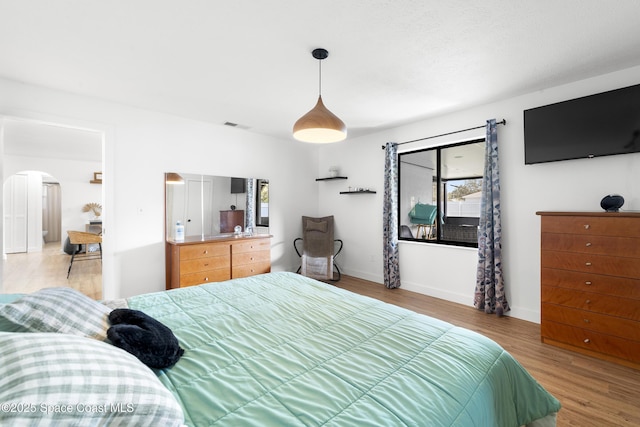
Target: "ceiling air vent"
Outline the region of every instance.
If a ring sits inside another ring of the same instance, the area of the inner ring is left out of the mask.
[[[246,130],[250,129],[250,127],[245,125],[239,125],[239,124],[227,121],[223,124],[226,126],[232,127],[236,128]]]

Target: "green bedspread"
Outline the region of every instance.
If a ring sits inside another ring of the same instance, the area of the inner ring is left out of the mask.
[[[137,296],[128,299],[130,308],[141,310],[170,326],[185,350],[184,356],[174,367],[157,372],[159,378],[175,395],[184,409],[187,425],[268,426],[520,426],[559,410],[560,403],[549,394],[501,347],[486,337],[451,324],[291,273],[272,273],[263,275]]]

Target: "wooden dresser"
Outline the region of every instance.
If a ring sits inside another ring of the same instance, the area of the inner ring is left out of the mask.
[[[543,342],[640,369],[640,213],[610,212],[537,212],[541,217],[541,336]]]
[[[172,240],[166,241],[166,288],[169,289],[190,286],[210,282],[216,282],[270,272],[271,267],[270,240],[270,235],[258,235],[249,237],[226,236],[222,237],[215,236],[204,240],[200,237],[187,237],[185,241],[177,242]]]

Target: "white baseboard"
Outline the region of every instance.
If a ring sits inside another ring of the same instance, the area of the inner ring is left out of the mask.
[[[431,287],[422,283],[418,283],[407,281],[401,279],[401,288],[403,289],[467,306],[473,307],[473,293],[466,294],[449,291],[438,287]],[[511,306],[509,311],[505,315],[538,324],[540,323],[540,312],[538,311],[516,306]],[[384,279],[373,274],[360,271],[345,269],[341,269],[342,274],[359,278],[381,284],[384,283]]]
[[[341,274],[358,278],[380,284],[384,284],[384,278],[380,276],[367,272],[360,271],[340,268]]]
[[[402,281],[401,278],[402,288],[403,289],[437,298],[467,306],[473,306],[473,295],[465,294],[454,292],[438,287],[431,287],[422,283],[415,283],[407,281]]]

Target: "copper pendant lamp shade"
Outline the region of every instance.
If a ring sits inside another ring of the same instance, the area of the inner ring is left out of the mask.
[[[347,135],[347,128],[343,121],[325,107],[320,93],[318,100],[314,108],[301,117],[294,125],[293,130],[293,135],[295,139],[305,142],[318,143],[329,143],[341,141],[345,139]],[[313,57],[320,61],[324,59],[328,56],[328,52],[324,49],[315,49],[312,53]],[[321,67],[320,69],[320,89],[321,87]]]
[[[184,184],[184,180],[180,174],[172,172],[169,172],[165,174],[165,182],[168,184]]]

